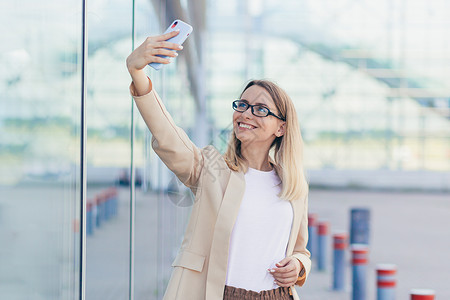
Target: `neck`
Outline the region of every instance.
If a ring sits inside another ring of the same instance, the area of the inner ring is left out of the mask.
[[[269,149],[268,149],[261,147],[253,147],[249,145],[245,145],[241,144],[241,152],[243,156],[247,161],[249,165],[250,168],[256,169],[262,171],[271,171],[273,168],[269,161]]]

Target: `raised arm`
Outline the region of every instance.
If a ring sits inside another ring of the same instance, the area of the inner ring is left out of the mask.
[[[152,86],[152,82],[148,78],[143,70],[148,63],[155,62],[166,64],[170,63],[169,59],[165,59],[155,55],[164,55],[175,57],[177,53],[163,48],[176,50],[181,49],[179,45],[167,42],[165,40],[177,34],[177,31],[162,35],[147,38],[144,43],[134,50],[127,59],[127,66],[133,81],[130,87],[130,91],[141,114],[152,134],[152,147],[168,168],[172,170],[183,183],[189,187],[196,187],[203,162],[202,152],[192,142],[184,131],[175,124],[160,98]]]

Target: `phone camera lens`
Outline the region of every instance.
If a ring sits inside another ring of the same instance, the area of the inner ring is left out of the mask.
[[[172,26],[171,27],[171,28],[175,28],[178,23],[178,21],[174,22]]]

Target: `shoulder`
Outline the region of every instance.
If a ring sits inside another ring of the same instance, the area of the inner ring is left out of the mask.
[[[212,145],[208,145],[201,149],[201,151],[204,159],[205,165],[207,165],[215,167],[215,168],[220,167],[220,169],[225,169],[229,170],[230,169],[223,155]]]

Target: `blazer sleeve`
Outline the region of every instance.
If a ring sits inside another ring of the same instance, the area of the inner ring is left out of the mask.
[[[296,285],[302,286],[305,282],[308,276],[311,269],[311,265],[310,252],[306,248],[307,243],[308,239],[308,200],[306,197],[304,207],[304,211],[301,222],[300,221],[300,226],[295,246],[293,252],[292,256],[296,258],[300,261],[303,266],[304,271],[302,275],[302,270],[297,280]]]
[[[130,86],[130,92],[133,97],[139,111],[152,134],[151,146],[164,163],[180,180],[184,184],[190,188],[197,186],[203,164],[203,158],[201,150],[191,141],[185,131],[178,127],[174,122],[164,105],[159,96],[153,88],[151,80],[149,78],[151,90],[148,94],[140,96],[136,96],[135,88],[132,82]]]

